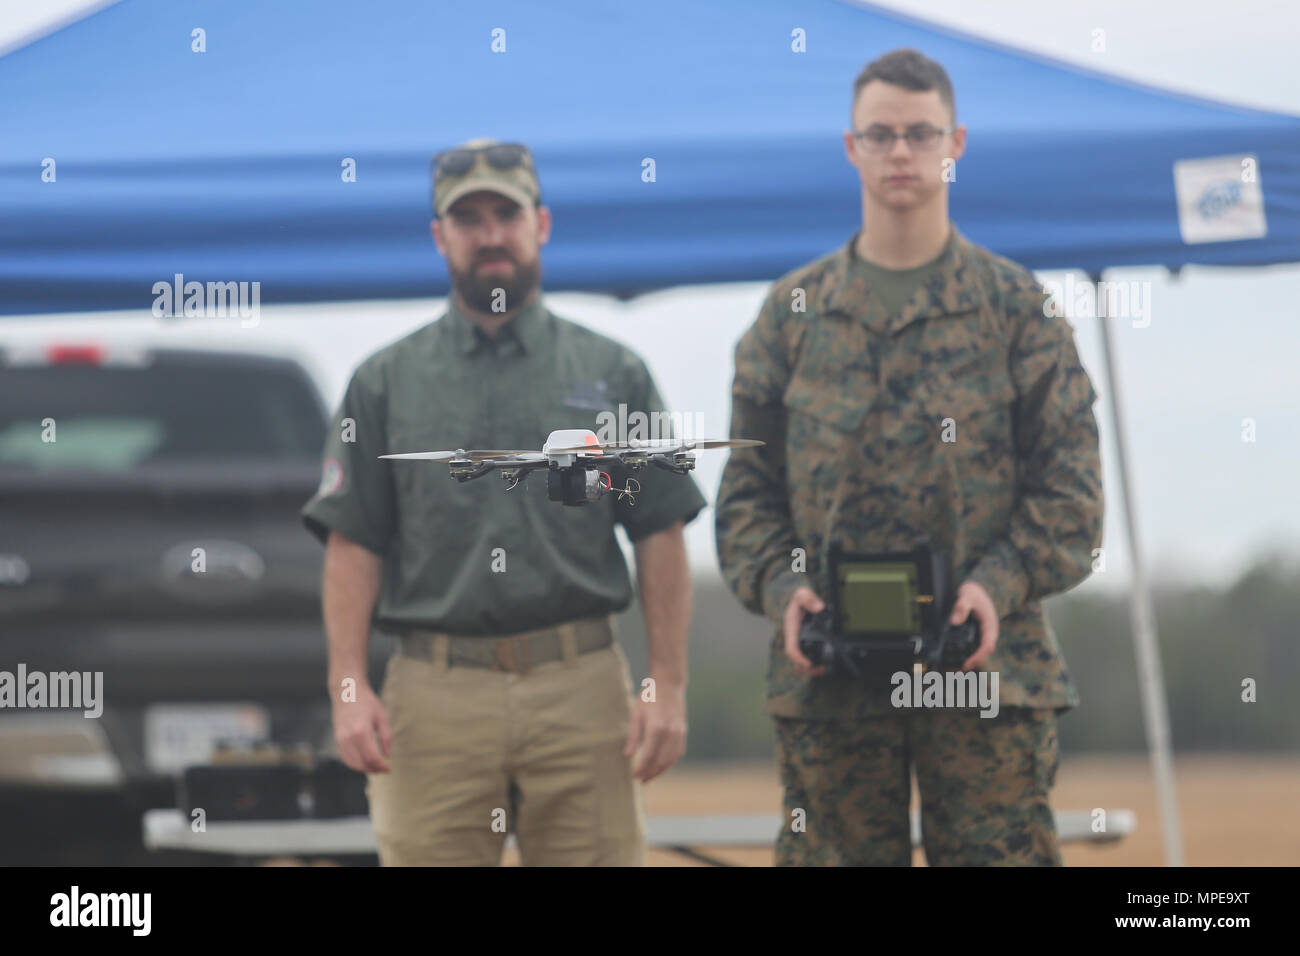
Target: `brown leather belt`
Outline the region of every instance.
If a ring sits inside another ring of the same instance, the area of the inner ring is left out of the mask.
[[[613,643],[613,623],[609,616],[578,620],[538,630],[497,637],[460,636],[425,629],[409,629],[398,635],[398,651],[403,655],[453,667],[471,666],[523,674],[539,664],[561,660],[607,647]]]

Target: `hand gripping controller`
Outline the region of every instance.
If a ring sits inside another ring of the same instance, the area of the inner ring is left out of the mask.
[[[827,610],[804,617],[798,645],[801,652],[816,666],[825,666],[829,673],[842,667],[852,672],[868,666],[877,658],[883,663],[888,659],[892,666],[906,659],[923,662],[926,667],[947,670],[956,670],[979,648],[981,636],[978,622],[972,614],[963,624],[955,625],[945,622],[937,635],[918,634],[902,638],[876,639],[860,636],[848,637],[834,633],[834,618],[832,612]]]

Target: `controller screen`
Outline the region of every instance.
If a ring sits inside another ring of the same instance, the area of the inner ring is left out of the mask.
[[[838,583],[842,631],[847,634],[888,633],[916,633],[921,627],[919,592],[916,567],[910,563],[867,563],[845,562],[838,566]]]

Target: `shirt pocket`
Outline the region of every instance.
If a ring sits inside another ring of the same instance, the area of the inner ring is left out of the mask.
[[[500,491],[490,474],[475,480],[462,483],[451,477],[447,461],[399,460],[390,462],[396,494],[398,536],[402,558],[420,567],[436,551],[457,553],[473,545],[473,531],[481,520],[477,512],[485,490]],[[394,453],[445,450],[453,450],[456,446],[446,444],[447,434],[425,427],[411,430],[394,430],[389,443]]]
[[[618,402],[599,395],[581,383],[575,386],[559,382],[544,387],[535,392],[533,406],[536,410],[539,427],[535,447],[539,449],[552,431],[566,429],[587,429],[600,434],[603,426],[609,434],[600,436],[617,439],[617,420]]]

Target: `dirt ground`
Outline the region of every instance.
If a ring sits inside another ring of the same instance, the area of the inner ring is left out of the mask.
[[[1192,866],[1242,865],[1261,866],[1300,866],[1300,757],[1200,755],[1177,758],[1175,768],[1186,864]],[[1063,845],[1063,855],[1067,866],[1116,866],[1163,865],[1161,828],[1156,813],[1156,794],[1149,764],[1144,756],[1063,757],[1052,802],[1057,810],[1089,810],[1095,807],[1132,809],[1138,819],[1135,833],[1114,845]],[[779,813],[781,792],[774,765],[733,765],[679,768],[645,788],[647,811],[652,816],[676,814]],[[741,865],[772,865],[771,848],[705,850],[714,858]],[[658,866],[702,865],[665,851],[650,851],[650,864]],[[918,849],[914,863],[924,865],[924,855]]]

